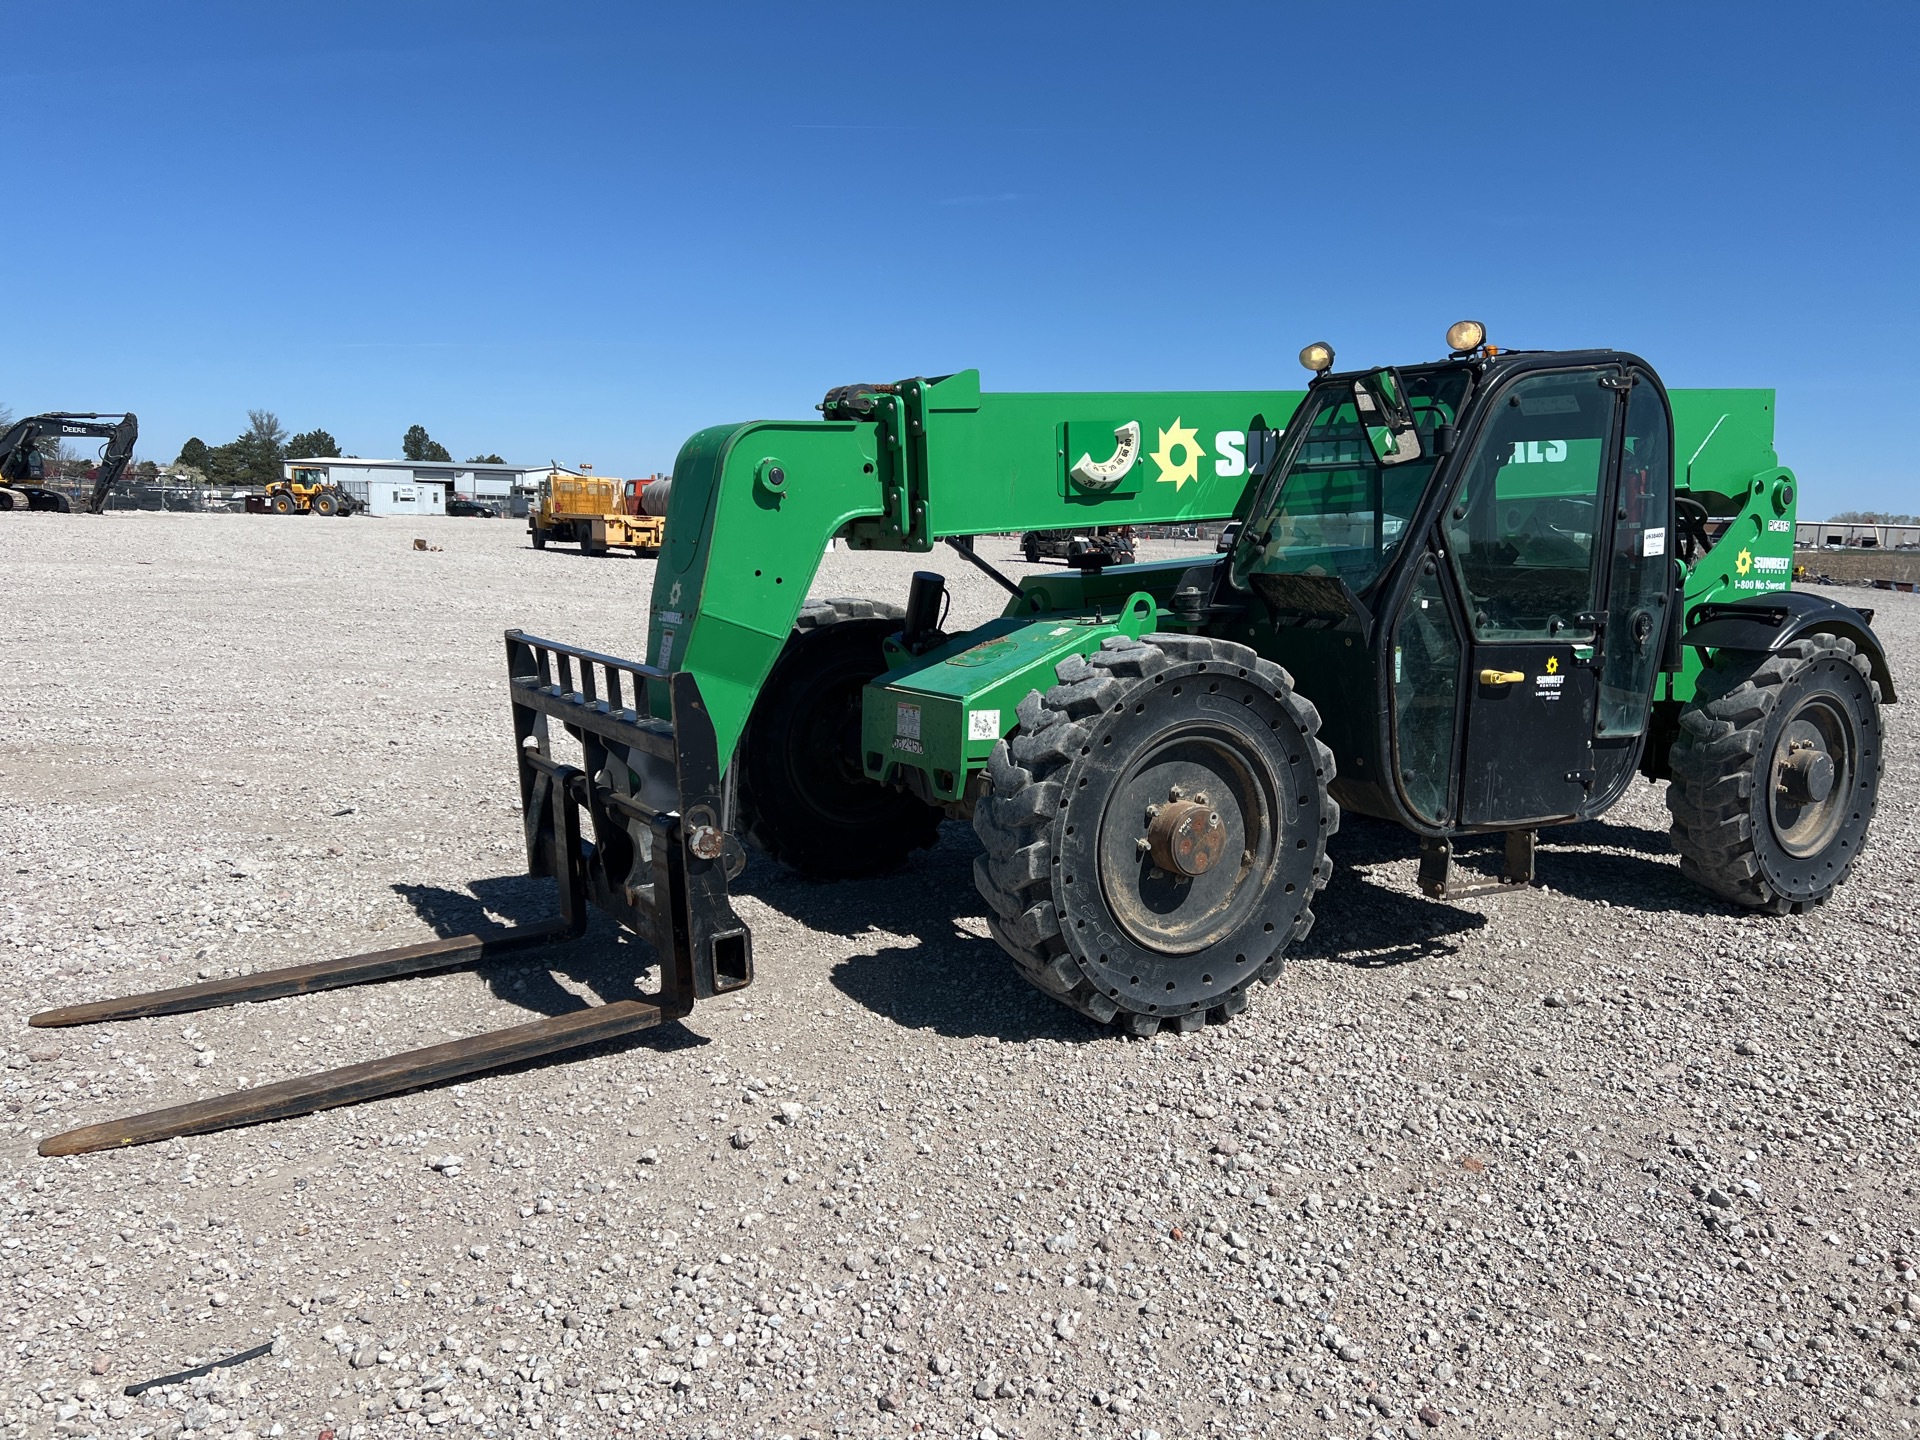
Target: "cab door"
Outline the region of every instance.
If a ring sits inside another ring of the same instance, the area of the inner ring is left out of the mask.
[[[1599,695],[1598,642],[1606,623],[1602,592],[1607,567],[1613,470],[1624,381],[1618,365],[1523,373],[1493,396],[1442,523],[1468,627],[1459,823],[1468,827],[1517,827],[1573,817],[1584,810],[1595,783],[1594,743]]]

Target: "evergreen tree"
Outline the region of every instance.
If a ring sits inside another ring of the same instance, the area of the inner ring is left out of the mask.
[[[451,454],[443,445],[431,439],[423,425],[415,424],[407,430],[403,439],[403,457],[408,460],[430,462],[451,462]]]
[[[290,460],[339,456],[339,442],[327,431],[317,428],[293,436],[286,444],[283,458]]]

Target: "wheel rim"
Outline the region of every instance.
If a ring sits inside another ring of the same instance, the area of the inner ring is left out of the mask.
[[[1816,856],[1831,844],[1850,811],[1858,747],[1852,719],[1834,696],[1810,695],[1789,714],[1776,739],[1769,768],[1768,817],[1777,842],[1786,853],[1800,860]]]
[[[1273,857],[1274,818],[1282,811],[1274,777],[1249,765],[1244,751],[1230,732],[1205,725],[1182,725],[1159,736],[1140,753],[1113,788],[1100,820],[1096,852],[1100,885],[1115,921],[1134,943],[1167,954],[1193,954],[1219,943],[1243,925],[1261,902]],[[1170,821],[1190,841],[1201,835],[1197,854],[1169,862]]]

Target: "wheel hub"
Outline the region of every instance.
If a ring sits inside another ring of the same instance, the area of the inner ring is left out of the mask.
[[[1262,880],[1273,862],[1280,801],[1271,776],[1250,768],[1232,734],[1204,722],[1181,721],[1146,742],[1111,791],[1098,822],[1098,880],[1116,921],[1133,943],[1160,956],[1194,954],[1222,941],[1248,920],[1261,903]],[[1175,978],[1174,995],[1182,995],[1182,981]]]
[[[1204,875],[1218,862],[1226,850],[1226,828],[1218,811],[1212,808],[1204,791],[1184,800],[1178,787],[1174,787],[1167,805],[1149,807],[1150,820],[1145,843],[1155,865],[1162,870],[1191,878]]]
[[[1790,752],[1782,764],[1779,783],[1782,794],[1802,805],[1819,804],[1825,801],[1832,792],[1836,775],[1835,766],[1831,756],[1813,742],[1803,740],[1794,742],[1789,748]]]
[[[1819,693],[1808,697],[1787,716],[1773,748],[1768,816],[1775,839],[1789,856],[1802,861],[1820,854],[1840,828],[1848,812],[1847,798],[1853,787],[1850,759],[1855,744],[1851,725],[1842,708],[1829,696]]]

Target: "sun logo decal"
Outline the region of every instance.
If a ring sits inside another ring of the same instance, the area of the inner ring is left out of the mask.
[[[1735,568],[1741,576],[1745,576],[1753,569],[1753,558],[1749,549],[1743,548],[1736,557]]]
[[[1183,427],[1180,417],[1176,417],[1171,427],[1158,430],[1159,446],[1148,457],[1159,469],[1158,481],[1174,484],[1178,491],[1189,481],[1197,481],[1198,461],[1205,452],[1198,442],[1197,431],[1191,427]],[[1177,464],[1174,458],[1176,451],[1181,456]]]
[[[1559,663],[1557,656],[1550,656],[1545,663],[1545,670],[1550,675],[1558,673]]]

